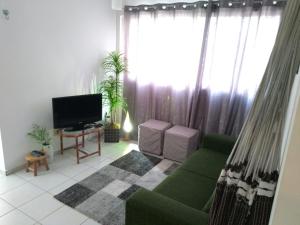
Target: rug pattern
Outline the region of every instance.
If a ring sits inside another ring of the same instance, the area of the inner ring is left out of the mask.
[[[134,193],[142,187],[149,190],[153,190],[159,184],[178,167],[178,164],[152,156],[146,155],[140,152],[134,150],[111,163],[90,176],[72,186],[55,196],[56,199],[88,216],[103,225],[125,225],[125,201]]]

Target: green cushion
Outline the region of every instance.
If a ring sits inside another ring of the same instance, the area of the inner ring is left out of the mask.
[[[129,198],[126,203],[126,225],[208,225],[208,214],[190,207],[182,203],[167,197],[156,192],[141,189]]]
[[[148,191],[143,189],[135,193],[126,203],[126,225],[208,225],[208,213],[211,207],[213,200],[213,193],[216,183],[221,171],[225,164],[228,156],[233,147],[235,140],[227,136],[215,134],[205,136],[203,146],[203,148],[194,153],[184,164],[152,191]]]
[[[199,175],[195,173],[184,170],[179,168],[171,175],[158,186],[154,190],[154,191],[166,196],[177,201],[199,210],[203,208],[206,203],[209,199],[214,190],[216,184],[215,180]]]
[[[210,197],[208,201],[206,203],[202,209],[203,212],[208,213],[209,213],[211,207],[214,199],[214,192]]]
[[[209,134],[205,136],[203,140],[203,148],[210,149],[216,151],[221,152],[225,154],[229,155],[233,148],[236,141],[236,139],[232,137],[225,135],[213,134]]]
[[[190,158],[184,162],[184,163],[181,168],[187,170],[187,171],[196,173],[200,175],[205,176],[212,179],[217,180],[219,176],[221,171],[224,167],[228,156],[227,155],[220,152],[213,151],[209,149],[200,149],[193,154],[192,154]]]

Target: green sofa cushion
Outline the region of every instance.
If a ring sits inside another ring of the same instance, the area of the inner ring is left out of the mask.
[[[187,170],[187,171],[196,173],[199,175],[205,176],[212,179],[217,180],[220,174],[222,169],[225,165],[228,155],[215,151],[208,149],[199,149],[199,150],[192,154],[190,158],[185,161],[181,168]]]
[[[209,199],[214,190],[216,184],[215,180],[202,176],[192,172],[187,171],[183,169],[179,168],[171,175],[157,187],[153,190],[156,192],[182,203],[194,208],[201,210]]]
[[[130,198],[126,203],[126,224],[129,225],[208,225],[208,214],[201,211],[188,206],[182,203],[155,192],[142,189],[133,194]]]
[[[205,136],[203,140],[203,146],[201,147],[208,149],[224,153],[225,154],[229,155],[233,148],[236,141],[236,139],[232,137],[225,135],[213,134],[209,134]]]
[[[210,197],[209,199],[206,203],[202,209],[203,212],[208,213],[209,213],[211,207],[214,199],[214,193],[216,192],[213,192],[213,193]]]

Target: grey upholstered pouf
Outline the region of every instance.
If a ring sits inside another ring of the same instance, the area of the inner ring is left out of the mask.
[[[197,130],[181,126],[174,126],[166,131],[165,134],[165,139],[164,143],[163,156],[166,158],[177,161],[182,162],[192,153],[197,149],[199,140],[199,131]]]
[[[146,152],[153,153],[151,154],[161,155],[162,153],[163,146],[164,140],[164,131],[171,127],[171,124],[167,122],[162,121],[154,120],[151,119],[142,124],[141,123],[138,127],[138,145],[140,150]]]

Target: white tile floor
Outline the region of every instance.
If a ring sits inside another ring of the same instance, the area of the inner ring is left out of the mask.
[[[138,149],[137,145],[132,142],[121,142],[114,144],[102,143],[102,153],[100,157],[96,155],[82,160],[78,166],[76,163],[75,150],[67,150],[64,155],[56,155],[54,161],[49,164],[50,170],[46,171],[40,166],[37,177],[34,177],[32,173],[27,173],[23,170],[8,176],[0,176],[0,225],[99,225],[99,224],[80,213],[56,200],[53,196],[57,194],[81,180],[87,177],[101,168],[107,165],[116,159],[134,149]],[[86,150],[95,149],[95,144],[91,142],[87,142]]]

